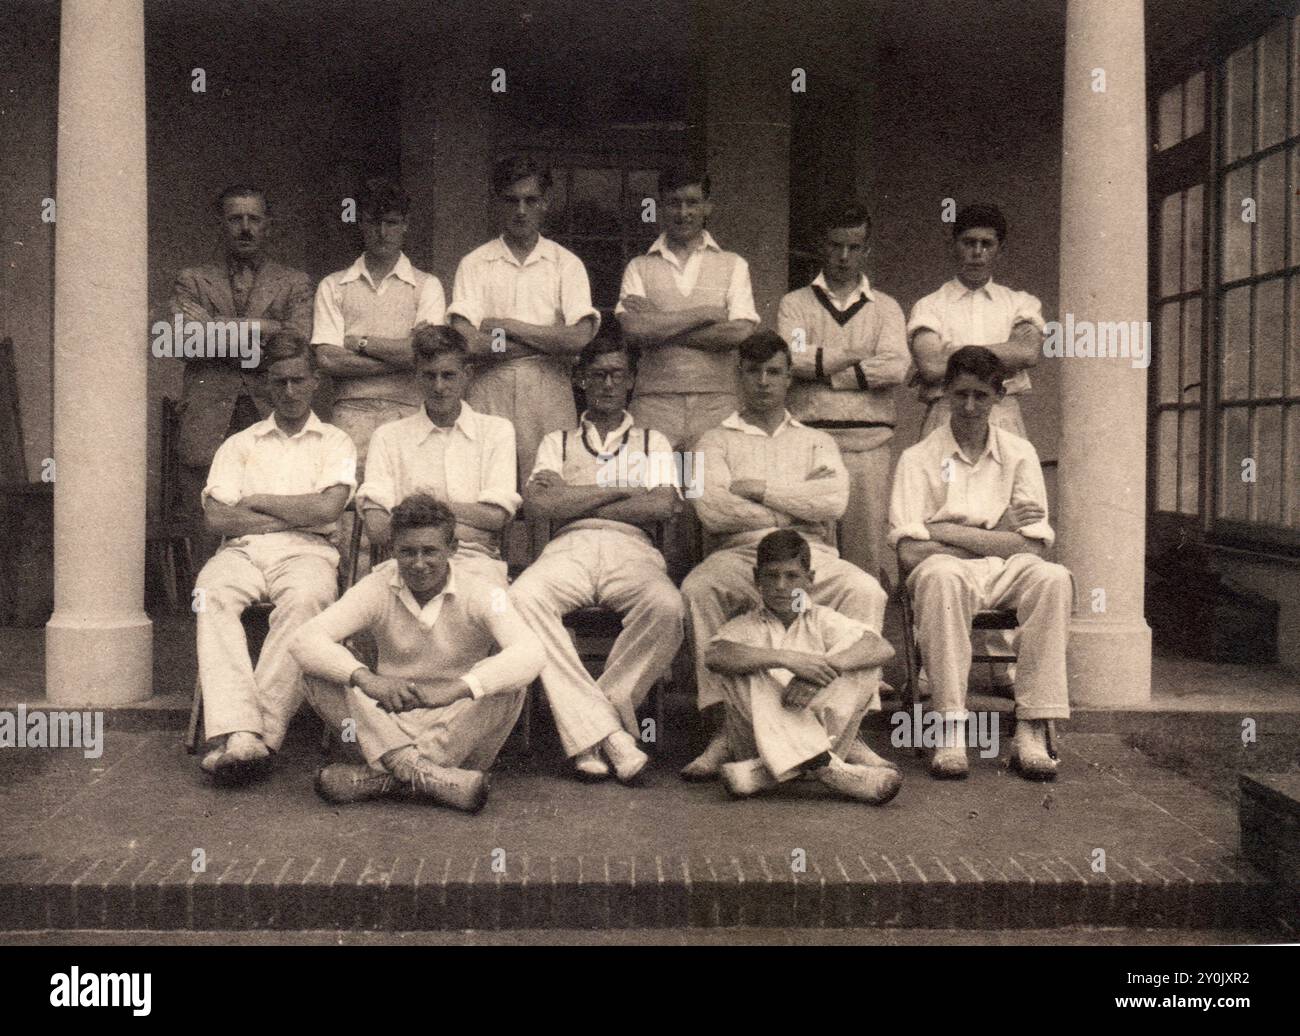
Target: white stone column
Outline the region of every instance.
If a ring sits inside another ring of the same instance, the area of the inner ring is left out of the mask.
[[[108,706],[147,698],[151,692],[151,625],[143,609],[146,483],[147,233],[144,28],[143,0],[63,0],[61,9],[56,222],[53,438],[55,466],[55,611],[46,628],[46,689],[52,703]]]
[[[1075,706],[1114,707],[1143,702],[1150,698],[1151,634],[1143,613],[1146,497],[1147,376],[1127,358],[1061,358],[1062,436],[1060,459],[1060,559],[1075,575],[1081,606],[1071,628],[1068,658],[1071,700]],[[1145,321],[1147,317],[1147,158],[1143,0],[1068,0],[1065,61],[1060,282],[1060,315],[1076,321]],[[1105,611],[1093,611],[1103,598]]]

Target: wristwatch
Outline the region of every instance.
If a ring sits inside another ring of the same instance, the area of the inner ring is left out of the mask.
[[[356,351],[360,355],[365,356],[368,343],[368,336],[362,336],[358,342]]]

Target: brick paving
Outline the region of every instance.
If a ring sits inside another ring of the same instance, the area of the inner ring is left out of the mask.
[[[1054,930],[1077,926],[1216,931],[1265,931],[1275,925],[1271,883],[1240,856],[1235,805],[1156,765],[1115,734],[1070,734],[1064,739],[1062,776],[1050,786],[1024,782],[993,760],[977,759],[967,782],[934,783],[915,756],[898,756],[907,778],[900,796],[882,809],[832,799],[816,784],[800,784],[761,800],[731,802],[718,785],[686,785],[675,774],[694,746],[668,743],[640,788],[581,784],[568,778],[554,745],[542,735],[529,757],[512,740],[498,765],[489,806],[475,818],[402,800],[333,807],[315,797],[311,778],[322,757],[309,724],[301,721],[274,774],[258,787],[230,791],[209,786],[170,730],[111,729],[101,759],[89,760],[73,749],[0,751],[0,811],[6,834],[0,853],[0,930],[343,931],[844,930]],[[1098,849],[1105,852],[1105,871],[1094,869]]]

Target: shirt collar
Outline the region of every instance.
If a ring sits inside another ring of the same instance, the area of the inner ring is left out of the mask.
[[[874,298],[866,275],[861,273],[857,290],[869,302],[873,302]],[[823,271],[818,273],[812,282],[813,286],[819,287],[833,299],[837,298],[829,286]],[[849,300],[853,302],[855,293],[850,293]]]
[[[977,466],[980,461],[986,455],[990,456],[999,465],[1003,464],[1003,459],[998,428],[990,423],[988,436],[983,453],[972,461],[968,458],[956,441],[949,422],[945,422],[941,427],[941,439],[942,455],[946,458],[956,455],[972,467]]]
[[[653,254],[658,253],[671,262],[678,263],[678,258],[668,246],[666,233],[661,233],[648,249],[646,254]],[[720,247],[709,231],[705,229],[702,233],[701,241],[699,247],[691,252],[708,250],[721,251]]]
[[[318,435],[323,434],[324,423],[311,411],[302,429],[290,437],[279,426],[273,414],[251,426],[250,430],[255,437],[261,438],[274,433],[285,439],[297,439],[309,432]]]
[[[604,447],[609,440],[622,435],[634,426],[634,420],[631,414],[625,410],[623,414],[623,420],[610,434],[602,439],[600,432],[594,424],[587,417],[588,412],[584,411],[579,420],[579,434],[584,440],[589,442],[588,429],[600,448],[598,452],[605,452]]]
[[[768,433],[762,429],[743,420],[737,410],[721,422],[722,426],[730,429],[742,431],[746,434],[768,437]],[[803,423],[794,418],[790,412],[786,410],[782,421],[770,437],[774,438],[781,434],[787,427],[804,428]]]
[[[454,423],[453,427],[460,430],[466,437],[472,440],[476,439],[476,429],[474,418],[478,414],[462,399],[460,411]],[[435,425],[429,416],[426,407],[422,404],[418,409],[416,416],[423,434],[419,437],[422,442],[432,434],[449,431],[445,426]]]
[[[540,261],[556,261],[557,256],[555,242],[540,235],[533,249],[521,264],[501,235],[491,242],[496,246],[494,252],[489,252],[487,259],[491,261],[504,261],[519,267],[527,266]]]
[[[445,598],[456,596],[456,563],[453,558],[448,565],[448,575],[442,591],[435,595],[422,607],[418,603],[401,577],[399,569],[395,561],[388,583],[391,590],[411,613],[416,617],[425,628],[432,629],[441,610]]]
[[[995,282],[991,278],[978,289],[969,289],[959,278],[955,277],[948,282],[949,293],[958,299],[980,294],[991,300],[993,296],[992,290]]]
[[[384,278],[395,277],[413,286],[417,285],[413,267],[408,257],[402,252],[393,268]],[[367,280],[373,287],[377,287],[374,283],[365,262],[365,256],[363,252],[344,273],[340,280],[340,284],[363,278]]]

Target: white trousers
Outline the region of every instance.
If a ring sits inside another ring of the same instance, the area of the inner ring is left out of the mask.
[[[778,780],[787,780],[799,775],[799,766],[829,751],[841,757],[851,744],[877,692],[881,672],[878,667],[842,675],[820,690],[807,707],[796,709],[782,705],[783,685],[766,671],[740,675],[720,675],[720,681],[726,696],[726,728],[733,759],[741,761],[758,757]]]
[[[258,733],[270,748],[279,749],[290,721],[303,699],[302,673],[287,648],[294,631],[333,602],[336,596],[338,553],[328,542],[260,545],[256,536],[249,544],[225,546],[204,565],[195,583],[203,592],[197,615],[197,649],[206,736],[210,739],[238,731]],[[269,630],[255,669],[250,658],[246,636],[240,617],[251,603],[268,600],[275,606],[269,618]]]
[[[689,617],[699,698],[698,706],[701,711],[725,700],[720,676],[707,669],[704,660],[711,639],[728,619],[761,603],[754,580],[753,570],[756,562],[756,546],[722,548],[711,554],[688,575],[681,587]],[[819,543],[811,543],[814,580],[811,595],[813,603],[827,606],[866,625],[873,633],[881,631],[887,596],[877,580],[854,565],[840,558],[831,548]],[[873,694],[869,709],[879,709],[878,694]]]
[[[489,770],[520,714],[524,700],[524,689],[493,694],[479,699],[462,699],[443,707],[420,708],[392,714],[354,686],[347,687],[311,676],[305,680],[308,701],[332,730],[346,730],[344,719],[355,720],[356,743],[369,766],[382,770],[381,758],[388,752],[414,746],[424,760],[438,766],[484,771]]]
[[[971,620],[978,610],[1015,608],[1019,620],[1017,673],[1015,683],[1016,717],[1023,719],[1064,719],[1069,717],[1066,666],[1066,644],[1073,603],[1073,579],[1068,569],[1032,554],[1018,554],[1008,558],[959,559],[948,555],[931,555],[915,567],[907,580],[913,601],[917,639],[931,688],[931,708],[957,718],[965,716],[965,696],[972,655]]]
[[[891,448],[888,442],[866,451],[850,451],[840,444],[841,456],[849,475],[849,500],[847,509],[840,522],[839,554],[843,559],[856,565],[874,578],[878,578],[882,570],[893,571],[895,558],[887,546],[888,505],[890,489]]]
[[[635,711],[660,675],[669,667],[683,639],[684,606],[680,595],[666,575],[665,561],[654,547],[634,535],[610,529],[582,529],[563,532],[511,586],[511,600],[545,647],[548,661],[540,676],[566,755],[573,756],[596,744],[621,727],[639,737]],[[571,611],[588,606],[604,606],[621,614],[623,629],[615,641],[599,680],[592,680],[561,620]]]

